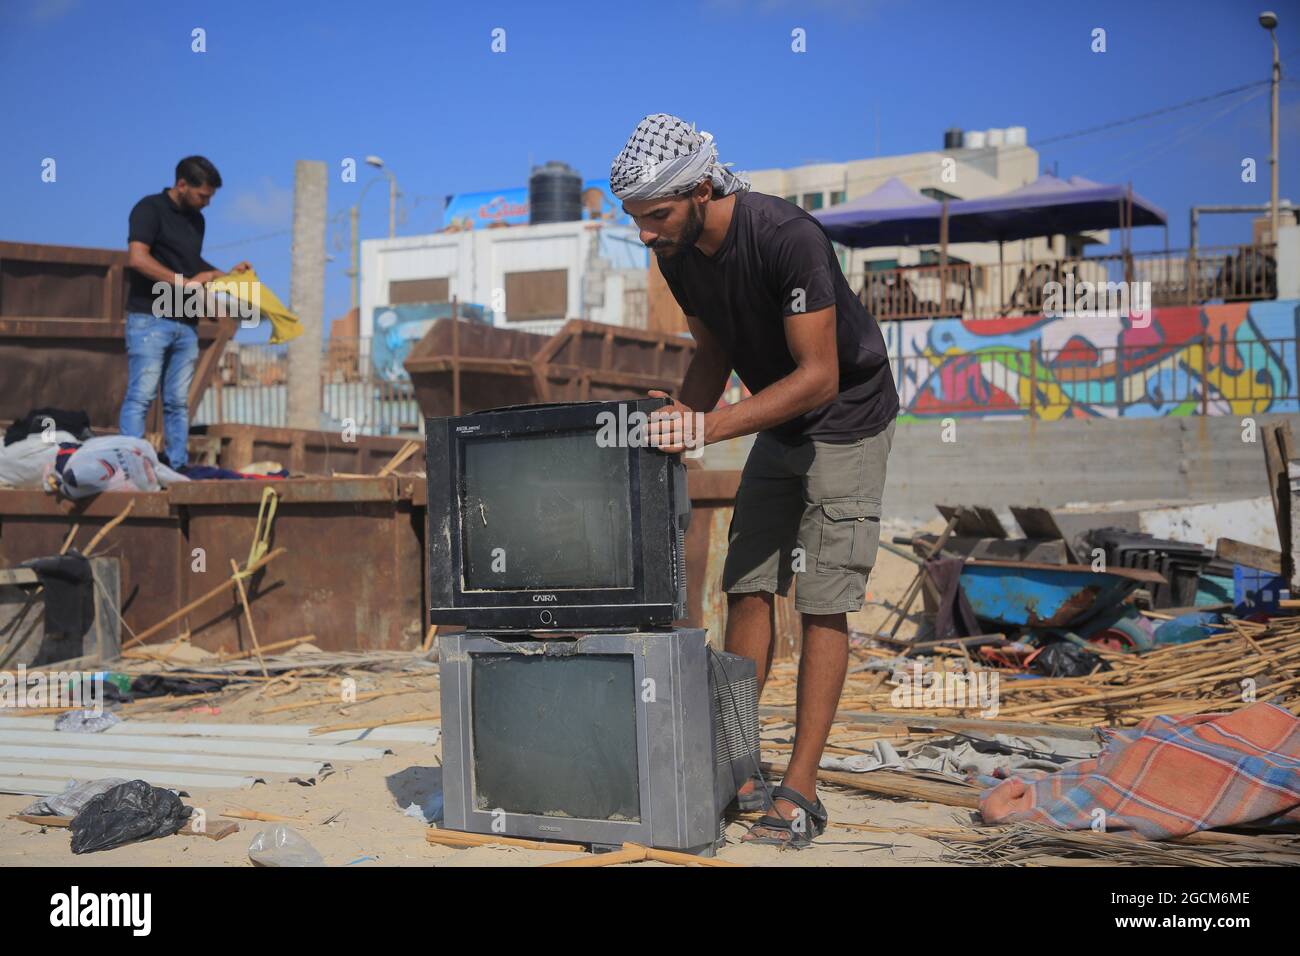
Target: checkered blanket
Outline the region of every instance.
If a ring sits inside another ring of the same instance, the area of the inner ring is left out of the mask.
[[[1300,719],[1274,704],[1259,702],[1233,712],[1177,718],[1158,715],[1128,730],[1104,731],[1107,743],[1098,757],[1069,764],[1057,772],[1023,771],[982,793],[980,813],[986,823],[1035,822],[1072,830],[1089,829],[1099,821],[1107,831],[1129,830],[1149,839],[1168,839],[1211,828],[1249,824],[1260,826],[1300,825]]]

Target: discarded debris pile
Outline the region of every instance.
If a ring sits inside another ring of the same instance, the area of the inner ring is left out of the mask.
[[[1068,865],[1068,861],[1078,861],[1080,865],[1090,865],[1093,861],[1113,865],[1154,866],[1217,866],[1300,865],[1300,835],[1250,836],[1212,832],[1197,833],[1179,840],[1158,842],[1136,839],[1125,834],[1091,831],[1066,831],[1038,824],[1022,823],[990,831],[936,834],[935,838],[946,847],[945,862],[972,866],[1041,864]]]
[[[1052,678],[992,669],[975,661],[965,647],[932,646],[933,657],[923,662],[872,647],[855,648],[859,669],[848,676],[840,709],[895,714],[977,715],[996,720],[1071,724],[1086,727],[1101,725],[1128,726],[1156,714],[1175,715],[1234,710],[1255,701],[1270,701],[1300,714],[1300,619],[1278,618],[1265,623],[1232,620],[1214,635],[1192,643],[1167,645],[1140,655],[1095,648],[1086,651],[1097,660],[1093,672],[1084,676]],[[772,705],[793,705],[793,698],[786,699],[781,670],[775,670]]]

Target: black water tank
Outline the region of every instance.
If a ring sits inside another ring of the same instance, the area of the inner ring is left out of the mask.
[[[529,179],[529,220],[531,224],[566,222],[582,219],[582,180],[577,171],[564,162],[551,161],[542,166],[534,167]]]
[[[959,128],[950,128],[944,132],[944,149],[958,149],[962,148],[963,140],[963,131]]]

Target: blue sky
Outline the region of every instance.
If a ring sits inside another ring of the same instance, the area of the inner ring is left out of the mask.
[[[296,159],[322,159],[330,165],[329,214],[350,207],[373,173],[362,165],[356,184],[339,182],[341,159],[378,153],[395,173],[405,194],[403,235],[437,228],[445,194],[524,185],[531,162],[559,159],[598,178],[643,114],[675,112],[715,135],[722,159],[743,170],[872,156],[882,155],[938,148],[945,128],[1027,127],[1030,143],[1152,111],[1268,77],[1270,49],[1255,7],[1277,11],[1284,76],[1300,77],[1300,4],[1291,0],[1090,3],[794,0],[621,3],[245,2],[94,2],[90,0],[0,0],[0,75],[6,138],[0,153],[0,240],[124,247],[128,210],[141,196],[169,185],[176,159],[197,151],[216,162],[226,183],[208,210],[206,258],[224,268],[246,257],[279,295],[288,299],[293,172]],[[1246,93],[1042,148],[1042,166],[1102,181],[1127,182],[1170,214],[1170,245],[1185,247],[1190,204],[1268,202],[1268,94]],[[1300,82],[1282,83],[1281,196],[1300,201]],[[330,227],[325,315],[336,318],[348,308],[347,221],[343,214]],[[1249,241],[1249,217],[1211,217],[1201,232],[1206,244]],[[367,194],[361,218],[363,239],[387,234],[387,191],[378,185]],[[1161,229],[1138,231],[1139,248],[1162,245]],[[1241,182],[1242,158],[1258,161],[1257,183]],[[794,28],[806,30],[807,53],[790,52]],[[41,162],[57,160],[57,182],[41,182]],[[505,29],[506,53],[491,53],[492,30]],[[1106,30],[1106,53],[1091,52],[1092,30]],[[194,28],[206,30],[206,53],[190,50]]]

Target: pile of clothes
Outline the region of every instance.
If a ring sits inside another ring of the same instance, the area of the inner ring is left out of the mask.
[[[3,448],[0,452],[0,483],[18,487],[39,488],[75,499],[88,497],[107,491],[156,491],[173,483],[190,480],[160,462],[154,449],[146,440],[119,435],[94,437],[86,414],[53,408],[34,409],[6,430]]]
[[[1131,831],[1146,839],[1170,839],[1216,827],[1293,828],[1300,825],[1300,718],[1269,702],[1256,702],[1232,712],[1181,717],[1155,716],[1128,730],[1102,730],[1106,744],[1098,756],[1080,760],[1051,773],[1028,767],[1014,769],[1014,776],[984,791],[980,799],[980,814],[987,824],[1032,822],[1074,831],[1098,826],[1109,831]]]
[[[22,488],[38,488],[76,500],[106,492],[123,491],[157,491],[179,482],[210,479],[284,478],[288,473],[282,469],[255,474],[193,464],[180,473],[161,461],[152,445],[143,439],[119,435],[93,436],[87,414],[52,408],[35,409],[7,428],[0,454],[0,484]]]

